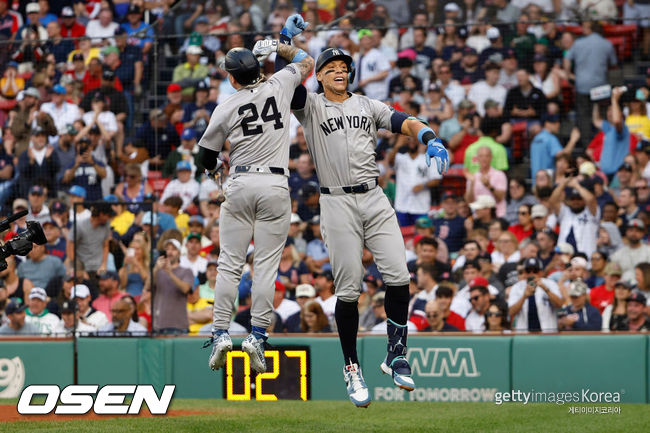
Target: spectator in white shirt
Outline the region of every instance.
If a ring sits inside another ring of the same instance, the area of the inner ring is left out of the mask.
[[[194,198],[198,195],[200,186],[198,182],[192,177],[192,168],[189,161],[182,160],[177,163],[176,168],[177,179],[172,180],[164,189],[160,202],[163,203],[168,198],[172,196],[179,196],[183,201],[182,210],[185,210],[192,202]]]
[[[83,324],[92,328],[92,331],[95,331],[109,323],[108,319],[104,313],[90,306],[91,300],[91,294],[88,286],[81,284],[77,284],[71,289],[70,299],[75,301],[78,307],[79,319],[79,325]]]
[[[181,256],[180,261],[180,266],[191,270],[194,276],[197,277],[201,273],[205,273],[207,268],[208,260],[205,258],[200,256],[199,254],[202,247],[201,240],[202,239],[201,234],[195,233],[191,233],[187,236],[185,245],[186,249],[186,254]]]
[[[26,311],[26,323],[31,323],[39,327],[40,333],[48,335],[53,333],[59,322],[59,318],[55,315],[49,312],[46,307],[47,303],[47,295],[44,289],[39,287],[33,287],[29,294],[29,298],[27,303],[28,307]]]
[[[365,95],[372,99],[383,100],[388,99],[388,77],[390,69],[390,64],[381,51],[372,47],[373,43],[372,32],[367,29],[361,29],[358,33],[360,44],[360,52],[356,62],[358,70],[356,79],[358,88],[362,89]]]
[[[502,85],[498,83],[500,74],[500,69],[499,65],[493,62],[489,62],[484,65],[485,71],[485,80],[479,81],[471,86],[467,96],[470,101],[474,102],[478,113],[481,117],[485,117],[485,102],[489,99],[496,101],[502,109],[503,108],[507,94],[507,90]]]
[[[64,86],[60,84],[56,84],[52,90],[52,102],[43,103],[41,106],[41,111],[50,115],[53,120],[59,134],[65,134],[69,125],[72,125],[74,122],[82,117],[81,111],[77,105],[69,103],[65,100],[67,91]]]
[[[542,262],[537,258],[527,258],[524,263],[523,279],[514,284],[511,288],[508,298],[509,315],[513,321],[513,330],[520,331],[528,331],[557,332],[557,316],[554,309],[562,307],[561,293],[556,283],[551,280],[542,277]]]
[[[485,314],[490,305],[490,295],[486,286],[477,285],[470,288],[470,301],[472,308],[465,319],[466,330],[472,332],[483,332],[485,329]]]
[[[97,19],[91,20],[86,27],[86,36],[93,38],[91,43],[95,46],[114,45],[112,38],[115,35],[115,31],[119,28],[119,24],[113,21],[113,14],[111,10],[107,8],[100,10]]]
[[[414,225],[416,220],[421,217],[426,216],[431,206],[431,196],[430,189],[440,183],[441,176],[433,166],[427,167],[424,148],[415,138],[407,137],[403,140],[398,139],[396,143],[387,156],[387,163],[395,167],[396,177],[395,208],[400,226],[409,226]],[[404,148],[401,144],[406,144],[406,153],[397,153]]]
[[[320,304],[331,323],[333,322],[334,313],[337,299],[334,293],[334,278],[332,272],[328,269],[317,275],[314,281],[314,286],[319,296],[315,300]]]
[[[558,183],[549,200],[550,207],[558,217],[560,228],[558,243],[565,242],[571,244],[575,250],[584,253],[588,258],[596,250],[596,246],[601,214],[595,195],[578,181],[578,177],[563,177],[558,179]],[[562,203],[566,196],[566,204]]]

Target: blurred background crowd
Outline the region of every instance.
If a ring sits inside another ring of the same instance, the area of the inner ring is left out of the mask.
[[[425,164],[424,148],[415,140],[380,130],[376,156],[382,187],[394,206],[404,237],[411,280],[410,328],[414,331],[531,332],[649,330],[650,252],[647,227],[650,222],[650,120],[647,115],[650,86],[650,2],[643,0],[455,0],[273,0],[114,0],[34,1],[0,0],[0,215],[28,210],[4,237],[5,241],[26,230],[26,220],[40,221],[49,242],[24,257],[9,257],[8,268],[0,273],[0,334],[71,335],[75,328],[80,334],[123,335],[209,333],[219,253],[219,215],[228,176],[215,181],[205,176],[197,145],[215,107],[235,92],[219,64],[231,47],[252,47],[259,38],[277,38],[288,15],[301,12],[311,26],[293,42],[315,58],[327,47],[338,47],[354,57],[357,75],[350,88],[428,122],[448,146],[453,164],[444,179]],[[320,232],[318,182],[300,124],[292,115],[290,157],[291,223],[276,282],[274,332],[332,332],[336,299],[328,252]],[[366,268],[359,305],[362,331],[385,333],[384,286],[369,250],[360,259]],[[249,333],[253,243],[249,249],[230,332]],[[304,82],[310,91],[318,90],[313,74]],[[263,67],[272,74],[273,57]]]

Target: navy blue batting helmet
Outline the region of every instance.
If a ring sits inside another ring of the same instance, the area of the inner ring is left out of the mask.
[[[319,55],[316,65],[316,72],[318,72],[328,63],[334,60],[342,60],[346,63],[349,72],[348,77],[348,83],[352,83],[354,80],[356,71],[352,57],[347,54],[343,51],[337,48],[328,48]]]
[[[258,61],[254,55],[250,50],[243,48],[233,48],[226,53],[224,68],[227,72],[231,74],[237,83],[244,85],[254,84],[260,77],[260,66]]]

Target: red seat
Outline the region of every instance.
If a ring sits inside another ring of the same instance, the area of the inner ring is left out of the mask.
[[[619,60],[624,60],[628,57],[625,55],[631,55],[631,52],[626,54],[625,45],[625,37],[621,36],[614,37],[607,37],[606,39],[612,43],[616,52],[617,56]]]
[[[519,160],[523,157],[525,152],[528,148],[527,137],[527,122],[519,122],[512,125],[512,129],[513,157],[515,160]]]
[[[450,169],[445,175],[442,180],[441,187],[443,192],[451,192],[459,196],[464,196],[467,181],[463,173],[462,169]]]
[[[604,25],[603,28],[604,35],[608,38],[613,37],[623,37],[624,53],[625,59],[630,59],[636,46],[637,41],[638,29],[636,25]]]
[[[583,30],[581,26],[575,25],[565,25],[563,29],[563,31],[565,31],[573,34],[578,36],[583,34]]]
[[[561,85],[562,105],[563,113],[567,113],[573,109],[575,102],[575,90],[573,85],[568,82],[568,80],[562,80]]]

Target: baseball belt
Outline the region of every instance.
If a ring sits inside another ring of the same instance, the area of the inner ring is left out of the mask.
[[[245,166],[234,166],[234,173],[257,173],[278,174],[282,175],[289,176],[289,170],[279,167],[272,167],[252,165],[247,165]]]
[[[362,194],[367,192],[375,188],[378,184],[378,179],[376,178],[372,180],[372,181],[353,186],[333,187],[320,187],[320,192],[323,194],[339,195],[346,194]]]

